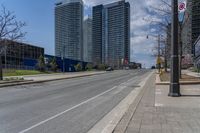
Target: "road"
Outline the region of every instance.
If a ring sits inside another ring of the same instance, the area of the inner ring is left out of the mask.
[[[126,70],[120,71],[108,72],[104,74],[86,77],[64,80],[42,83],[38,84],[9,87],[0,89],[0,133],[85,133],[90,129],[109,112],[122,100],[150,73],[146,70]]]

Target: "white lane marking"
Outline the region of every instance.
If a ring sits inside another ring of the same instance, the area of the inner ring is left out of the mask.
[[[163,93],[161,92],[156,92],[156,95],[161,95]]]
[[[53,116],[49,118],[34,125],[26,129],[19,132],[20,133],[25,133],[33,129],[34,128],[39,126],[47,122],[60,116],[78,107],[91,101],[109,92],[117,88],[117,86],[114,86],[114,87],[104,92],[89,99],[85,101],[70,108],[64,111]]]
[[[121,85],[115,86],[112,88],[104,92],[89,99],[79,104],[72,107],[71,108],[64,111],[49,118],[34,125],[26,129],[19,132],[20,133],[25,133],[33,129],[34,128],[39,126],[47,122],[60,116],[78,107],[91,101],[109,92],[117,88],[118,87],[119,87],[126,84],[132,80],[136,78],[131,78],[133,79],[129,79],[129,80],[125,82],[120,84]]]
[[[163,107],[163,104],[157,103],[155,103],[155,107]]]

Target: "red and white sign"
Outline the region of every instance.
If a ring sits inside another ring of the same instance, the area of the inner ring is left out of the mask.
[[[180,2],[178,7],[179,11],[180,12],[184,12],[186,9],[186,2]]]

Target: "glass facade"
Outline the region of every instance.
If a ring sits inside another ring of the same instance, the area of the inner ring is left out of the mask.
[[[0,44],[6,49],[4,53],[3,54],[2,58],[2,62],[4,66],[4,67],[11,68],[20,68],[20,69],[26,66],[29,64],[25,65],[25,61],[28,60],[30,61],[31,59],[33,62],[37,62],[37,61],[41,55],[44,55],[44,48],[39,47],[19,42],[9,41],[4,41]],[[34,65],[33,67],[35,67]]]
[[[193,45],[199,36],[200,34],[200,1],[198,0],[192,0],[192,43]],[[193,52],[194,54],[194,51]]]
[[[82,60],[83,58],[83,31],[82,27],[83,29],[82,23],[83,25],[83,4],[82,0],[63,0],[63,2],[60,2],[56,4],[55,11],[55,55],[59,57],[64,57],[66,58],[78,60]]]
[[[92,59],[94,64],[97,65],[102,63],[102,44],[103,30],[102,26],[103,22],[102,20],[103,14],[102,9],[103,11],[103,5],[99,5],[94,7],[93,8],[93,13],[92,30],[92,38],[93,50]]]
[[[200,67],[200,35],[194,44],[195,48],[195,65],[199,67]]]
[[[125,62],[128,63],[130,59],[130,6],[128,2],[123,1],[119,1],[119,2],[112,3],[107,5],[101,5],[94,7],[93,8],[93,44],[94,49],[98,49],[94,51],[93,56],[98,57],[98,61],[98,62],[111,66],[118,68],[121,66],[125,65]],[[97,61],[97,57],[95,60],[93,61]],[[94,22],[98,21],[98,23]]]
[[[88,19],[84,20],[83,27],[83,42],[84,40],[83,48],[84,50],[83,55],[84,61],[88,62],[92,62],[92,19],[90,18],[86,18]]]
[[[182,35],[183,49],[183,53],[184,55],[189,54],[195,54],[195,49],[194,44],[200,34],[200,1],[198,0],[187,0],[187,10],[185,12],[183,24],[182,31]]]
[[[199,38],[196,40],[195,45],[195,56],[196,58],[200,58],[200,35]]]

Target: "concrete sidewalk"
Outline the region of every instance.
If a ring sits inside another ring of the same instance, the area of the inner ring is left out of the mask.
[[[133,111],[125,113],[130,115],[128,117],[125,115],[115,129],[114,133],[199,133],[200,131],[200,85],[185,85],[181,87],[181,91],[182,97],[168,97],[169,86],[159,86],[158,84],[156,87],[153,81],[145,90],[141,99],[138,105],[133,107],[134,103],[130,107],[129,111]],[[126,119],[130,119],[126,125],[121,121],[126,121]]]
[[[182,70],[182,74],[184,74],[195,77],[199,77],[200,79],[200,73],[194,72],[187,70]]]

